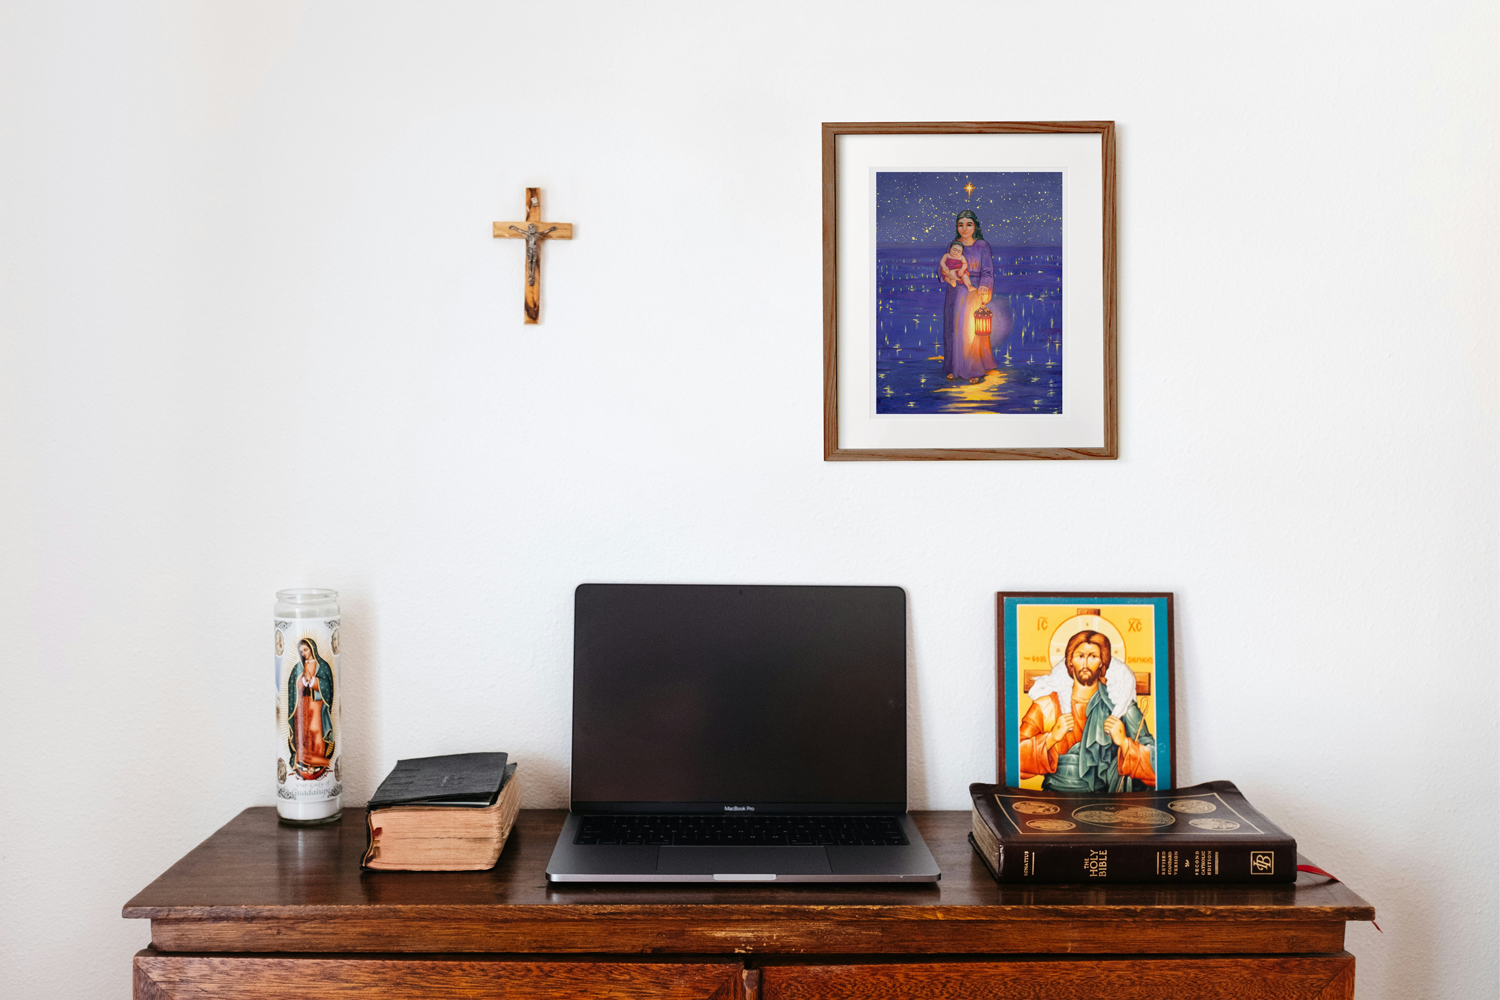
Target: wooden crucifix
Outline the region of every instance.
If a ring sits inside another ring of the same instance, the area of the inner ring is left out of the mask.
[[[522,222],[493,222],[493,234],[495,238],[525,239],[526,243],[526,283],[524,291],[525,325],[537,324],[539,316],[540,278],[540,244],[543,239],[571,239],[573,226],[567,223],[547,223],[541,221],[540,188],[526,188],[526,219]]]

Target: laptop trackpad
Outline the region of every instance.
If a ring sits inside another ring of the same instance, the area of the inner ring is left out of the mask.
[[[657,874],[706,875],[815,875],[832,873],[824,847],[804,846],[687,846],[666,845],[659,848],[656,870]]]

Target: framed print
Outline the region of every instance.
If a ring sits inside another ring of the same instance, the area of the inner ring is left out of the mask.
[[[1117,457],[1114,148],[1113,122],[1005,122],[997,123],[823,123],[822,132],[824,273],[824,460],[1060,459]]]
[[[997,783],[1010,787],[1088,793],[1160,790],[1175,788],[1172,595],[1168,593],[1026,593],[997,595]]]

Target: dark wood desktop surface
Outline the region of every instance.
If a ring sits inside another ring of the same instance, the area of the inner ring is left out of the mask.
[[[919,885],[549,885],[543,872],[566,813],[559,810],[523,810],[496,868],[485,872],[363,872],[358,864],[366,843],[363,811],[350,809],[340,822],[323,827],[295,828],[278,825],[273,807],[247,809],[126,903],[124,917],[150,919],[156,952],[600,953],[617,955],[1096,954],[1300,954],[1341,952],[1346,921],[1374,919],[1373,908],[1343,884],[1303,875],[1295,885],[1135,885],[1003,887],[994,882],[968,844],[969,813],[955,810],[912,814],[943,871],[940,883]]]

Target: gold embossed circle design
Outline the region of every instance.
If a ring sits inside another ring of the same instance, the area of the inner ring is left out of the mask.
[[[1075,810],[1072,814],[1074,818],[1090,824],[1129,828],[1152,828],[1168,826],[1176,823],[1176,817],[1165,811],[1146,806],[1105,803],[1091,803]]]
[[[1075,829],[1077,824],[1063,819],[1032,819],[1027,821],[1027,826],[1039,830],[1047,832],[1062,832]]]
[[[1205,830],[1223,832],[1231,831],[1239,829],[1240,824],[1234,821],[1215,817],[1207,818],[1193,818],[1188,821],[1191,826]]]
[[[1216,811],[1216,804],[1198,799],[1185,799],[1183,800],[1174,800],[1168,803],[1168,809],[1179,813],[1196,814],[1204,814]]]

